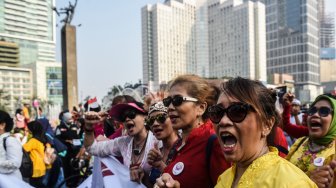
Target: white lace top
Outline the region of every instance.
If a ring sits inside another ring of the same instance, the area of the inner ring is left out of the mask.
[[[96,140],[91,146],[87,148],[87,151],[93,155],[101,157],[104,157],[109,155],[118,156],[122,156],[123,158],[123,164],[128,167],[130,167],[131,163],[132,153],[133,137],[127,136],[121,136],[123,137],[119,137],[112,140],[97,142]],[[154,143],[157,143],[158,141],[154,136],[152,132],[150,130],[149,133],[147,140],[143,158],[139,166],[143,168],[145,172],[149,173],[152,167],[147,163],[147,156],[150,149],[154,147]]]

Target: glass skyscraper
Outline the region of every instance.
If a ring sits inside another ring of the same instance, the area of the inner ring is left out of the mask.
[[[297,97],[306,102],[312,101],[321,91],[320,85],[319,64],[319,33],[318,10],[318,0],[265,0],[266,7],[267,57],[267,72],[269,76],[275,73],[284,73],[293,75],[295,83],[296,93]]]
[[[55,15],[53,12],[52,8],[55,4],[55,0],[40,0],[28,1],[6,0],[0,0],[0,39],[18,44],[20,57],[20,64],[24,64],[35,63],[36,61],[51,62],[55,62],[55,46],[56,42],[55,27]]]

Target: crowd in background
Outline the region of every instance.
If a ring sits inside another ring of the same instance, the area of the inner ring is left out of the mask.
[[[88,165],[92,156],[114,156],[129,169],[129,181],[141,183],[148,187],[295,187],[336,187],[334,172],[336,164],[335,158],[336,118],[336,97],[330,94],[319,95],[307,109],[292,93],[279,94],[276,89],[268,88],[258,81],[238,77],[219,84],[211,83],[195,75],[183,75],[177,77],[170,82],[167,90],[146,95],[142,101],[136,101],[132,96],[122,95],[114,97],[110,110],[103,111],[99,104],[86,103],[80,107],[60,112],[60,124],[52,128],[49,121],[44,115],[42,108],[38,108],[37,118],[30,117],[29,104],[25,104],[22,109],[17,109],[13,118],[6,112],[0,110],[0,174],[5,174],[19,178],[35,187],[75,187],[79,183],[75,181],[65,181],[70,177],[81,173],[81,161]],[[32,162],[32,172],[25,172],[23,166],[27,154]]]

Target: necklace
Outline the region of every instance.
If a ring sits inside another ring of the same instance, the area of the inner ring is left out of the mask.
[[[165,163],[167,165],[169,164],[176,155],[178,151],[178,148],[177,148],[180,144],[181,146],[182,140],[183,139],[179,137],[176,142],[175,142],[173,146],[168,153],[167,159]]]
[[[137,156],[139,156],[143,151],[145,147],[147,140],[148,136],[148,132],[147,131],[147,135],[145,139],[140,142],[141,143],[135,144],[134,138],[133,141],[133,154]]]
[[[319,145],[311,141],[309,142],[308,143],[308,148],[310,152],[315,153],[319,152],[320,151],[325,149],[325,146],[321,145]]]
[[[327,148],[333,147],[332,146],[333,142],[325,146],[319,145],[316,144],[310,141],[306,141],[308,142],[302,144],[303,149],[302,151],[302,155],[297,159],[296,166],[300,168],[303,172],[307,173],[308,172],[311,165],[313,165],[313,163],[314,159],[320,156],[323,151]]]

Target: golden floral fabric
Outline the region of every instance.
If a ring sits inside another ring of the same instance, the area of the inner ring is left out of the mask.
[[[278,151],[276,148],[270,147],[270,152],[262,156],[257,159],[249,166],[241,177],[238,183],[237,188],[280,188],[300,187],[311,188],[317,188],[316,184],[309,179],[309,177],[298,168],[286,160],[278,156]],[[236,166],[235,164],[223,173],[218,179],[217,183],[216,188],[231,188],[235,176],[236,170]]]

